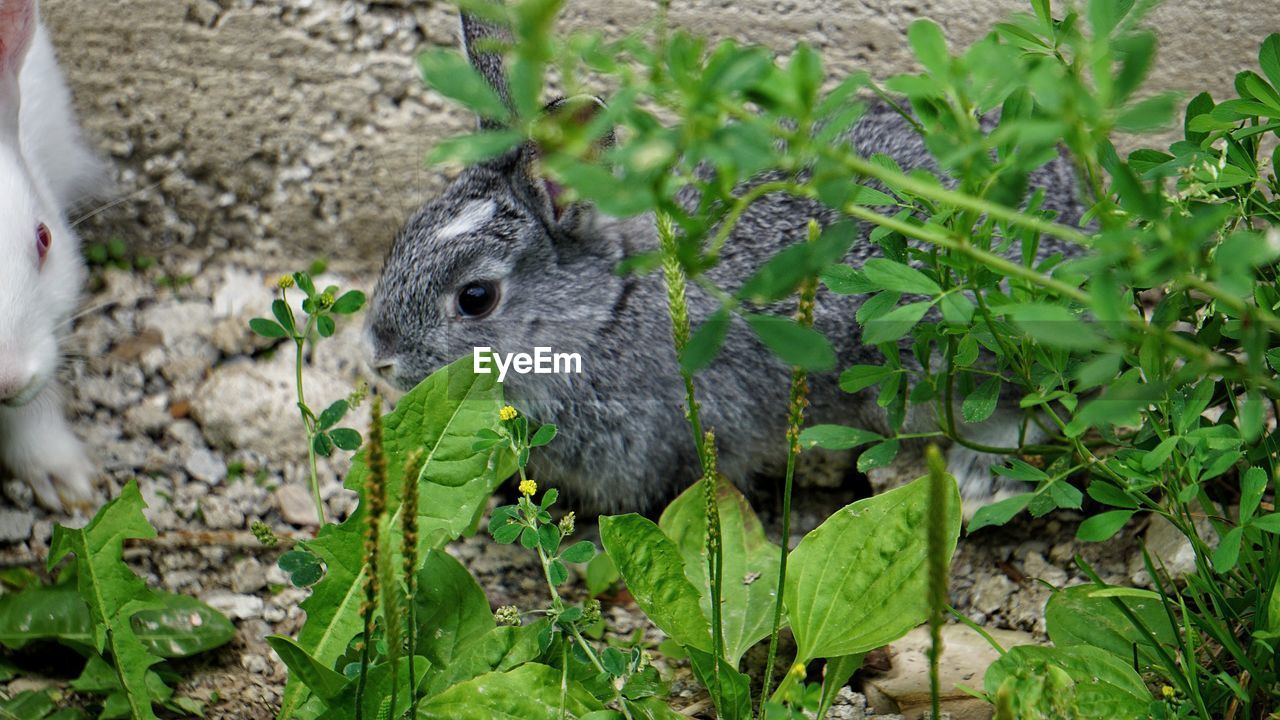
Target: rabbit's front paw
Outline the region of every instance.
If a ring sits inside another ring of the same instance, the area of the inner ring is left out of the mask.
[[[88,508],[93,496],[92,479],[96,473],[81,443],[71,430],[59,410],[55,394],[49,389],[29,404],[21,407],[0,407],[0,462],[19,479],[26,481],[32,489],[38,503],[47,509],[57,511],[67,508]]]

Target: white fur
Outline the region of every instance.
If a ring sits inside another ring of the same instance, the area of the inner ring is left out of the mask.
[[[56,373],[60,358],[59,345],[79,301],[85,275],[78,239],[66,219],[67,208],[90,192],[102,168],[82,140],[71,106],[70,95],[60,71],[46,30],[36,22],[25,58],[14,50],[25,37],[17,29],[23,20],[34,17],[34,0],[0,0],[0,47],[0,80],[0,465],[31,485],[40,503],[53,509],[90,500],[93,467],[64,418]],[[53,241],[43,266],[39,263],[35,228],[42,222],[49,228]],[[16,81],[11,70],[20,66]]]
[[[489,222],[493,217],[496,211],[496,203],[492,200],[478,200],[467,205],[459,212],[458,216],[439,229],[436,233],[437,239],[443,241],[468,234]]]

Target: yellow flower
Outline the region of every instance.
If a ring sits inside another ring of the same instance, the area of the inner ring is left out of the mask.
[[[519,491],[526,496],[531,496],[537,493],[537,483],[529,478],[519,483]]]
[[[290,275],[282,275],[278,280],[277,284],[280,289],[287,289],[292,288],[295,284],[294,278]]]
[[[1176,692],[1174,688],[1168,685],[1163,685],[1161,689],[1162,695],[1166,698],[1172,698]]]
[[[499,410],[499,418],[503,421],[510,421],[516,418],[518,414],[518,412],[513,406],[507,405]]]

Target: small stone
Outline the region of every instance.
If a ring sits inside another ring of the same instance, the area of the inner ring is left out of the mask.
[[[227,465],[223,460],[207,449],[199,448],[189,453],[185,464],[185,468],[191,477],[211,485],[225,479],[227,474]]]
[[[265,675],[269,673],[271,669],[270,663],[264,656],[256,654],[247,654],[241,658],[241,665],[247,672],[258,675]]]
[[[200,511],[207,526],[212,529],[237,529],[243,527],[245,520],[243,512],[236,508],[224,496],[210,495],[201,499],[199,503]]]
[[[266,570],[260,562],[252,558],[246,558],[234,564],[231,580],[231,589],[238,593],[253,593],[264,589],[267,584]]]
[[[990,615],[1002,608],[1011,594],[1017,591],[1017,586],[1004,574],[987,576],[976,583],[972,593],[972,604],[973,608],[985,614]]]
[[[1144,537],[1144,543],[1156,567],[1163,566],[1174,579],[1185,577],[1196,572],[1195,553],[1189,540],[1170,522],[1153,514]],[[1150,582],[1142,559],[1140,555],[1131,559],[1129,570],[1136,584],[1144,585]],[[1218,541],[1217,534],[1207,520],[1201,520],[1196,523],[1199,534],[1211,548],[1216,548]]]
[[[31,537],[35,520],[33,512],[28,511],[4,508],[0,508],[0,542],[7,543],[14,543],[26,541]]]
[[[155,436],[162,433],[166,425],[172,421],[167,409],[168,399],[162,395],[147,397],[140,403],[124,411],[124,429],[126,433],[137,436]]]
[[[34,494],[29,484],[21,480],[15,479],[11,479],[4,482],[3,489],[4,496],[19,509],[27,510],[32,507],[34,500]]]
[[[867,703],[874,712],[872,718],[881,718],[883,713],[899,713],[908,718],[926,718],[931,703],[929,650],[931,643],[928,627],[919,627],[889,646],[892,665],[887,672],[868,678],[863,687]],[[939,674],[942,716],[958,720],[988,720],[992,715],[992,706],[961,691],[957,686],[981,687],[986,668],[1001,656],[985,639],[965,625],[953,624],[942,627],[943,652],[939,664]],[[988,632],[1005,648],[1037,644],[1034,636],[1024,632],[987,628]]]
[[[241,620],[261,617],[264,607],[264,601],[260,597],[223,591],[216,591],[206,595],[202,598],[205,603],[233,619]]]
[[[310,527],[318,524],[314,502],[307,489],[295,484],[286,484],[278,488],[274,494],[275,498],[280,510],[281,516],[289,524],[301,527]]]
[[[1024,561],[1023,571],[1028,577],[1042,580],[1056,587],[1062,587],[1067,582],[1068,576],[1067,572],[1059,567],[1049,564],[1039,552],[1029,552]]]

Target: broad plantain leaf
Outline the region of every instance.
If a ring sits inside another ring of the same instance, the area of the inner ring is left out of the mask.
[[[710,626],[701,609],[701,595],[684,573],[684,559],[676,545],[652,521],[635,514],[600,518],[600,538],[605,550],[612,559],[636,602],[657,627],[680,644],[709,652],[711,645]]]
[[[929,497],[928,478],[921,478],[895,490],[846,506],[808,534],[791,553],[785,600],[800,662],[862,653],[896,640],[928,617],[927,529],[926,525]],[[949,485],[946,556],[949,563],[957,541],[961,519],[959,493],[953,480]]]
[[[556,720],[566,716],[561,714],[561,671],[543,664],[527,663],[511,671],[488,673],[452,687],[442,693],[422,702],[418,709],[417,720]],[[603,710],[602,704],[576,681],[568,681],[563,702],[568,718],[577,718],[592,712]]]
[[[1018,671],[1039,674],[1045,672],[1049,666],[1061,669],[1074,681],[1076,698],[1072,704],[1073,716],[1079,720],[1107,720],[1145,717],[1152,698],[1141,678],[1128,663],[1101,649],[1089,646],[1055,647],[1019,646],[1011,649],[989,667],[984,678],[984,689],[994,695],[1008,676]]]
[[[729,665],[737,667],[742,655],[754,644],[770,634],[775,595],[773,591],[778,571],[780,548],[767,540],[760,522],[745,498],[731,483],[721,481],[718,485],[717,502],[719,509],[723,552],[722,615],[725,655]],[[701,606],[705,617],[711,616],[711,596],[707,574],[706,543],[706,507],[702,484],[698,483],[687,490],[668,506],[658,524],[665,534],[674,541],[684,559],[684,574],[702,594]]]

